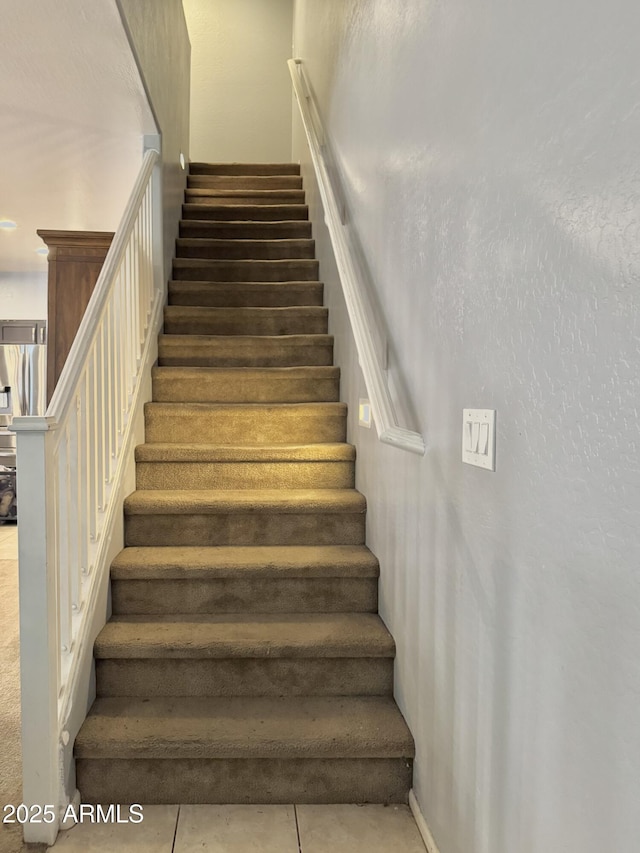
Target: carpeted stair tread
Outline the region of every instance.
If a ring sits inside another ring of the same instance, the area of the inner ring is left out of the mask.
[[[300,165],[295,163],[256,163],[234,162],[206,163],[197,161],[189,163],[189,175],[235,175],[240,176],[247,175],[251,176],[272,175],[300,175]]]
[[[219,335],[165,334],[158,337],[159,364],[177,366],[276,366],[331,365],[333,361],[333,336],[316,334],[290,335]]]
[[[227,204],[206,204],[184,203],[182,207],[182,215],[184,220],[251,221],[273,221],[308,220],[308,206],[304,204],[249,204],[245,203]]]
[[[302,178],[298,175],[187,175],[187,188],[242,189],[302,189]]]
[[[174,616],[131,616],[114,617],[102,630],[95,641],[94,654],[96,658],[139,659],[155,658],[190,659],[264,658],[355,658],[395,657],[395,643],[378,615],[370,613],[337,613],[327,614],[305,613],[293,614],[189,615],[180,620]]]
[[[365,513],[366,505],[364,496],[355,489],[310,489],[290,490],[268,489],[229,489],[222,490],[136,490],[124,500],[125,516],[165,514],[178,515],[198,514],[240,514],[253,515],[265,512],[284,514],[322,514]]]
[[[232,282],[171,280],[169,284],[169,305],[213,307],[291,307],[300,305],[323,306],[323,283],[314,281],[268,282]]]
[[[317,260],[310,259],[248,260],[215,260],[195,258],[175,258],[173,262],[173,279],[211,281],[318,281],[319,265]]]
[[[207,414],[211,413],[232,415],[245,414],[260,420],[265,420],[274,415],[290,414],[292,418],[299,418],[308,417],[312,418],[329,416],[346,418],[347,413],[346,404],[339,402],[313,403],[294,403],[272,404],[246,403],[223,404],[209,403],[189,403],[147,402],[145,406],[145,411],[157,417],[163,417],[174,418],[181,414]],[[284,440],[280,444],[292,443]],[[312,442],[294,442],[298,443],[314,443]],[[247,439],[247,444],[253,443]]]
[[[188,306],[167,305],[165,309],[165,319],[185,318],[194,319],[200,316],[213,318],[222,317],[235,318],[246,321],[256,318],[260,319],[272,317],[276,318],[297,317],[307,319],[327,316],[327,309],[323,306],[314,306],[259,307],[253,306],[227,307]]]
[[[242,189],[237,190],[229,189],[199,188],[185,190],[185,199],[186,203],[223,205],[228,204],[234,205],[241,204],[265,204],[269,205],[280,204],[302,204],[305,200],[305,194],[303,190],[294,190],[284,189],[280,190]]]
[[[346,405],[338,402],[225,404],[207,403],[160,403],[150,402],[145,404],[146,442],[191,443],[214,443],[226,445],[334,443],[346,440]]]
[[[241,445],[237,446],[189,443],[182,444],[162,443],[149,443],[136,446],[135,456],[136,462],[257,462],[305,462],[328,461],[351,461],[355,459],[355,446],[345,443],[336,443],[293,445]]]
[[[252,367],[224,368],[190,367],[152,367],[152,378],[170,377],[179,380],[195,380],[204,381],[209,376],[218,376],[227,375],[239,381],[244,377],[249,377],[257,379],[275,379],[282,381],[298,378],[320,379],[328,377],[337,378],[340,374],[340,368],[333,366],[302,366],[279,368],[256,368]]]
[[[296,697],[274,698],[255,697],[211,698],[166,698],[134,699],[117,697],[97,699],[76,739],[75,754],[77,758],[137,759],[204,758],[297,758],[328,757],[332,758],[397,757],[412,758],[414,754],[413,740],[405,722],[394,701],[387,697]]]
[[[164,329],[166,334],[190,334],[231,335],[236,336],[245,334],[256,335],[264,334],[269,336],[302,334],[307,333],[326,334],[328,326],[328,318],[327,309],[321,306],[255,307],[200,307],[176,305],[167,305],[164,310]]]
[[[190,657],[103,658],[95,660],[98,697],[206,697],[363,696],[391,696],[393,687],[393,657],[307,657],[293,655],[289,657]]]
[[[226,460],[170,461],[139,461],[136,467],[136,488],[140,490],[189,490],[270,489],[328,489],[353,488],[355,484],[355,470],[354,461],[348,460],[331,459],[295,462],[291,460],[275,462],[258,460],[249,462]]]
[[[150,580],[157,579],[174,580],[247,577],[260,578],[362,578],[379,577],[379,563],[369,549],[362,545],[294,546],[180,547],[131,547],[123,549],[115,558],[111,567],[111,578],[119,580]]]
[[[355,448],[345,443],[314,443],[291,445],[226,445],[196,442],[164,443],[143,444],[136,448],[136,485],[139,490],[154,489],[166,490],[197,489],[301,489],[352,488],[355,484]]]
[[[310,239],[312,234],[311,224],[308,220],[256,221],[247,220],[231,221],[218,221],[210,219],[182,219],[179,226],[181,238],[204,239]]]
[[[304,189],[263,189],[251,187],[223,188],[209,187],[188,187],[183,194],[187,202],[191,201],[197,204],[206,203],[208,199],[212,199],[215,205],[217,199],[235,199],[235,204],[243,204],[245,199],[250,199],[247,204],[259,204],[264,198],[265,204],[275,204],[279,203],[290,204],[302,204],[304,200]]]
[[[176,258],[181,259],[238,260],[270,260],[315,259],[315,245],[313,239],[292,239],[288,238],[272,239],[242,239],[178,238],[176,242]]]
[[[278,507],[261,507],[258,511],[240,512],[237,504],[232,510],[227,507],[178,507],[158,507],[155,511],[127,513],[125,519],[125,545],[130,546],[183,546],[294,545],[303,542],[308,545],[324,546],[330,544],[365,544],[365,509],[352,508],[336,509],[295,510]],[[203,489],[199,494],[207,495],[207,490]],[[326,610],[339,609],[326,606]]]
[[[152,370],[152,381],[153,397],[154,401],[231,403],[238,402],[272,402],[276,403],[318,401],[337,401],[339,397],[339,369],[331,366],[306,366],[304,367],[267,368],[239,367],[224,368],[210,367],[157,367]]]
[[[191,621],[206,618],[203,614],[242,614],[246,619],[251,614],[282,614],[377,613],[377,584],[379,573],[378,563],[366,548],[330,545],[325,547],[295,546],[267,547],[263,545],[253,546],[199,548],[188,543],[184,548],[158,547],[152,538],[153,546],[124,549],[113,561],[111,573],[113,618],[134,618],[146,620],[160,615],[178,621]],[[351,690],[353,695],[369,693],[364,683],[358,690]]]

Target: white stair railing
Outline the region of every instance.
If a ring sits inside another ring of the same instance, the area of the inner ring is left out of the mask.
[[[367,301],[367,291],[346,229],[342,220],[341,209],[331,177],[331,171],[321,140],[326,136],[322,128],[320,134],[315,126],[319,121],[319,114],[304,76],[301,61],[291,59],[288,64],[317,180],[327,225],[338,270],[360,363],[371,404],[379,440],[390,445],[422,455],[426,452],[425,444],[422,434],[399,425],[383,365],[378,354]],[[316,117],[315,124],[311,110],[313,106]]]
[[[144,156],[141,170],[45,416],[14,418],[13,427],[17,431],[20,613],[23,765],[23,801],[27,807],[53,805],[47,821],[24,825],[25,841],[54,843],[62,808],[66,807],[64,755],[71,735],[66,728],[82,675],[82,656],[92,644],[91,625],[108,566],[109,543],[122,510],[121,487],[141,384],[160,324],[164,295],[162,267],[162,216],[159,153],[150,149]]]

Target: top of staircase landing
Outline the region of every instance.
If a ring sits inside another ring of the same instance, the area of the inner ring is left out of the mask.
[[[254,176],[267,175],[300,175],[300,166],[296,163],[213,163],[191,162],[189,166],[189,175],[250,175]]]

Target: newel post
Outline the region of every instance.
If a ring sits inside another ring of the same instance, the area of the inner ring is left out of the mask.
[[[58,571],[56,563],[55,474],[50,445],[55,422],[51,417],[16,417],[11,427],[17,432],[18,510],[21,690],[23,778],[23,803],[28,806],[53,806],[42,819],[42,823],[24,823],[24,841],[53,844],[59,828],[59,810],[62,805],[58,710],[60,652],[58,606]]]

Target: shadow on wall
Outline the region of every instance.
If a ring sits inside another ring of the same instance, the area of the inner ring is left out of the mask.
[[[619,799],[605,782],[599,785],[598,826],[594,829],[587,820],[593,806],[585,789],[567,789],[557,770],[559,760],[612,770],[632,760],[617,732],[625,729],[623,696],[630,677],[623,650],[629,647],[629,638],[623,628],[608,637],[606,701],[601,700],[603,684],[595,675],[601,662],[594,661],[594,673],[584,672],[583,648],[560,642],[556,615],[543,613],[536,624],[528,611],[540,612],[532,598],[545,599],[544,590],[528,591],[515,565],[503,556],[512,553],[507,537],[501,540],[501,555],[484,550],[481,565],[466,536],[465,511],[452,500],[441,466],[429,456],[430,498],[420,494],[414,513],[431,533],[428,553],[422,552],[418,594],[405,580],[398,566],[392,578],[396,603],[404,598],[401,617],[407,618],[422,605],[414,633],[403,652],[396,678],[411,706],[403,707],[415,737],[423,744],[417,755],[414,782],[420,802],[428,803],[432,833],[441,846],[483,853],[516,848],[519,853],[537,852],[550,844],[549,829],[558,800],[565,803],[565,819],[579,846],[596,841],[603,850],[625,850],[625,829]],[[574,622],[577,636],[600,630],[598,623],[585,624],[583,606],[590,601],[615,610],[619,591],[610,573],[594,568],[594,584],[583,587],[584,603],[567,596],[561,604],[561,621]],[[572,681],[580,670],[599,699],[583,708],[581,727],[577,727]],[[399,524],[391,511],[378,534],[395,553],[394,533]],[[504,500],[500,520],[508,532],[512,527]],[[456,847],[446,828],[455,826],[462,847]],[[416,492],[396,513],[407,514]],[[585,719],[593,735],[586,741],[583,736]],[[418,678],[413,669],[417,658],[422,668]],[[417,688],[417,697],[406,696]]]
[[[416,511],[421,525],[430,531],[430,553],[422,553],[418,596],[408,583],[407,596],[423,603],[422,613],[413,623],[416,634],[412,640],[420,649],[423,670],[418,679],[417,696],[408,715],[416,737],[424,744],[417,757],[414,781],[419,801],[429,804],[432,832],[444,850],[452,843],[446,828],[452,825],[463,829],[462,848],[477,853],[487,853],[504,848],[521,816],[508,811],[520,781],[514,767],[526,773],[526,754],[514,734],[513,684],[518,681],[514,651],[516,598],[515,575],[507,563],[496,559],[483,571],[466,539],[460,510],[453,502],[440,465],[432,453],[428,460],[429,498],[422,489]],[[530,846],[525,838],[517,853],[526,853]],[[418,606],[407,601],[405,613]],[[420,790],[420,780],[424,778],[427,788]]]

